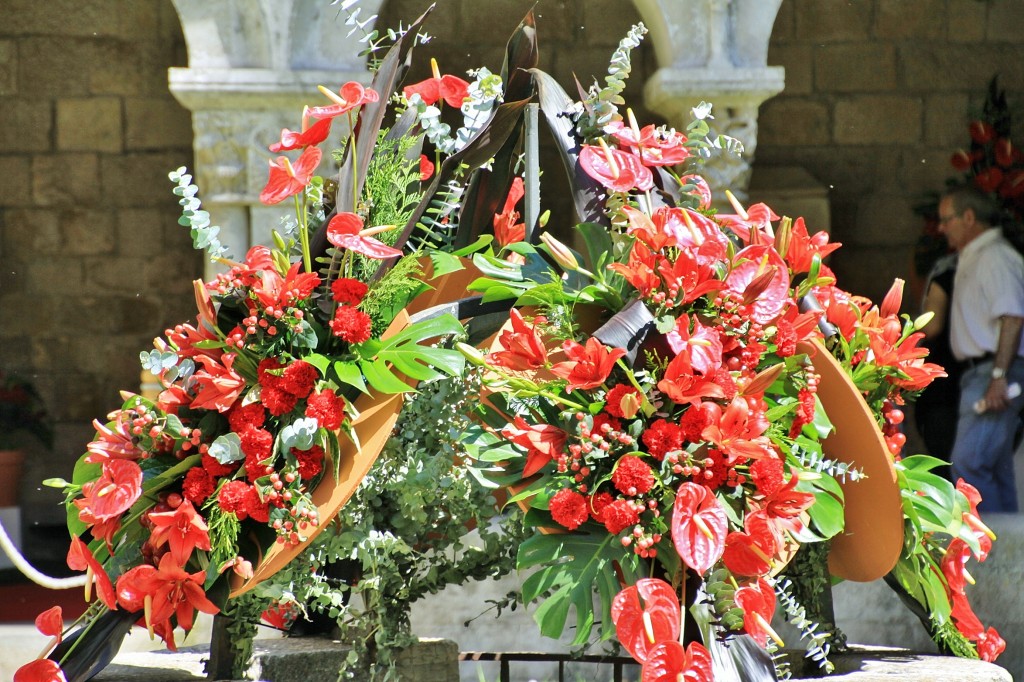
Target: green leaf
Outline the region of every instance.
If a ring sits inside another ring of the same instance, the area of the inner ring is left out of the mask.
[[[422,381],[439,377],[443,375],[456,376],[461,374],[465,366],[465,358],[460,352],[450,349],[429,347],[421,344],[428,339],[451,335],[461,335],[465,332],[461,324],[453,315],[448,314],[412,324],[385,340],[376,354],[377,359],[391,363],[397,370],[408,376]]]
[[[833,537],[844,529],[844,508],[842,502],[829,492],[815,491],[815,502],[808,510],[812,523],[821,535],[825,538]]]
[[[404,382],[393,373],[385,362],[379,361],[374,362],[360,361],[359,366],[367,382],[376,390],[388,394],[413,392],[416,390]]]
[[[433,251],[430,256],[433,266],[433,272],[434,278],[464,269],[462,264],[458,257],[452,254],[440,251]]]
[[[601,608],[600,619],[603,625],[602,639],[610,638],[613,629],[610,616],[611,601],[621,588],[615,566],[620,562],[631,572],[635,571],[636,558],[632,552],[624,552],[614,536],[603,533],[593,535],[587,534],[535,535],[520,545],[517,560],[517,570],[524,570],[542,567],[525,580],[523,586],[523,599],[528,603],[538,599],[546,590],[554,590],[533,615],[543,635],[554,638],[561,637],[570,608],[575,611],[577,627],[573,645],[581,645],[587,643],[597,618],[594,608],[594,593],[598,593]]]
[[[599,272],[604,260],[612,253],[613,245],[611,234],[606,226],[588,222],[577,224],[576,228],[584,238],[586,266],[593,272]]]
[[[339,383],[352,386],[364,393],[368,393],[362,372],[359,366],[354,362],[339,361],[333,363],[333,369]]]

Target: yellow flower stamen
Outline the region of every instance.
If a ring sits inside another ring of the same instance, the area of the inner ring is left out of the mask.
[[[761,276],[766,270],[768,263],[768,251],[762,257],[761,261],[758,267],[755,277]]]
[[[348,103],[343,97],[322,85],[318,85],[317,87],[319,91],[329,99],[336,104],[344,106],[348,104]]]
[[[704,535],[709,539],[714,539],[714,534],[710,527],[706,523],[703,519],[695,515],[693,517],[693,521],[700,531]]]
[[[304,105],[302,116],[302,123],[301,132],[305,133],[309,127],[309,107]]]
[[[964,579],[972,586],[976,584],[976,581],[966,568],[964,568],[963,573]]]
[[[979,517],[969,512],[964,512],[964,520],[973,528],[982,532],[989,537],[993,541],[997,540],[997,536],[987,525],[983,523]]]
[[[397,228],[397,225],[380,225],[360,230],[359,235],[366,237],[371,236]]]
[[[50,651],[60,640],[60,638],[55,636],[50,639],[47,644],[36,658],[38,660],[44,658]]]
[[[736,214],[740,216],[744,221],[749,220],[749,215],[730,190],[726,189],[725,193]]]
[[[97,497],[102,497],[112,493],[117,490],[116,484],[111,483],[101,489],[97,493]]]
[[[435,58],[431,58],[430,62],[432,75],[434,79],[440,79],[441,75],[439,69],[439,67]]]
[[[615,160],[611,150],[604,139],[599,139],[599,144],[603,150],[610,170],[614,179],[618,179],[620,174],[620,170]]]
[[[295,178],[296,174],[292,165],[287,157],[281,157],[284,159],[284,163],[286,171],[291,177]]]
[[[87,604],[91,601],[92,591],[92,586],[94,579],[94,570],[90,564],[86,569],[86,579],[84,587],[84,600]]]
[[[655,640],[650,613],[645,610],[642,615],[642,619],[645,633],[650,644],[654,644]]]
[[[701,245],[704,240],[703,236],[697,228],[687,209],[683,208],[682,211],[683,221],[697,245]]]
[[[148,594],[144,598],[144,620],[151,640],[155,639],[155,632],[152,620],[152,613],[153,599],[152,595]]]
[[[773,629],[768,621],[759,613],[755,612],[753,615],[754,619],[758,624],[780,648],[784,647],[784,643],[780,636]]]

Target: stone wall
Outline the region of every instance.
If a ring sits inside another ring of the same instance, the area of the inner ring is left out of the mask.
[[[188,231],[176,225],[177,208],[166,173],[180,165],[192,165],[190,116],[167,92],[167,68],[187,61],[181,29],[170,0],[106,0],[102,2],[6,0],[0,27],[0,356],[0,368],[32,378],[57,424],[57,442],[51,453],[34,444],[22,481],[21,502],[27,524],[63,517],[53,490],[39,491],[38,481],[51,476],[66,476],[93,432],[89,424],[120,404],[118,390],[138,385],[138,354],[168,325],[195,316],[190,281],[200,273],[200,257],[192,251]]]
[[[967,123],[981,108],[989,78],[998,73],[1015,117],[1013,138],[1020,144],[1024,131],[1024,3],[1007,0],[860,0],[849,2],[830,0],[784,0],[774,26],[768,64],[786,67],[785,92],[761,106],[757,168],[760,173],[773,165],[800,165],[830,190],[832,231],[844,247],[832,262],[843,287],[878,299],[895,276],[909,277],[911,248],[923,225],[912,209],[925,193],[943,189],[947,177],[955,176],[948,159],[957,148],[968,146]],[[914,300],[904,307],[916,312]]]

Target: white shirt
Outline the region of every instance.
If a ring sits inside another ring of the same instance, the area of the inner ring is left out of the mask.
[[[979,357],[996,351],[999,332],[999,317],[1006,315],[1024,318],[1024,259],[1002,235],[1001,230],[991,227],[966,245],[960,254],[950,313],[950,342],[954,355],[960,360]],[[1024,333],[1017,353],[1024,356]]]

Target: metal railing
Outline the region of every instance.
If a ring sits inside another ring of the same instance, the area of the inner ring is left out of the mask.
[[[514,662],[554,662],[558,664],[558,682],[565,682],[565,667],[567,663],[584,663],[613,665],[613,682],[623,682],[623,667],[628,666],[639,666],[633,658],[618,656],[588,655],[575,656],[568,654],[532,652],[476,652],[468,651],[459,653],[459,662],[498,662],[500,670],[499,682],[511,682],[510,671],[510,665]]]

